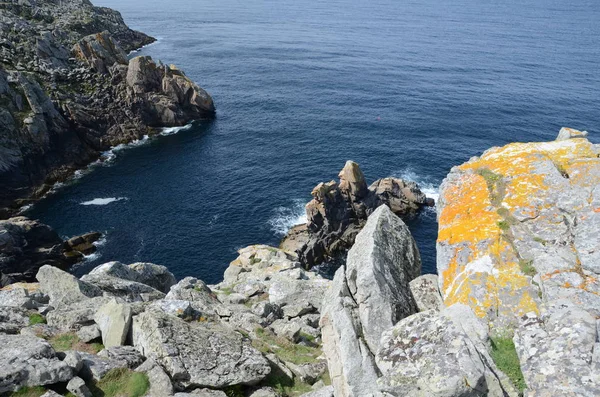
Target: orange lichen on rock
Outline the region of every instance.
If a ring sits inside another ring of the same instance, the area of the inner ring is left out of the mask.
[[[438,271],[440,275],[442,292],[446,305],[461,303],[470,305],[478,316],[506,325],[514,323],[515,318],[529,312],[538,312],[539,294],[537,284],[532,283],[531,273],[522,269],[521,264],[524,259],[515,246],[513,232],[515,227],[519,228],[521,239],[528,229],[520,223],[529,219],[538,219],[548,225],[564,226],[563,215],[554,208],[555,203],[548,199],[550,190],[576,183],[586,186],[598,185],[600,178],[600,165],[597,148],[584,138],[542,143],[516,143],[486,151],[480,158],[476,158],[454,169],[442,186],[439,212],[438,257]],[[574,181],[568,181],[571,174]]]

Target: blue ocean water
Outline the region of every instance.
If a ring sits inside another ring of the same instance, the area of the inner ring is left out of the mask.
[[[560,0],[377,0],[371,1],[243,0],[94,0],[94,4],[120,9],[128,25],[160,39],[140,52],[177,65],[213,95],[218,110],[217,119],[113,153],[113,158],[36,205],[27,215],[44,220],[66,237],[97,229],[108,234],[96,257],[77,269],[81,273],[106,260],[150,261],[168,266],[179,277],[191,275],[216,283],[240,247],[256,243],[277,244],[286,228],[300,219],[311,190],[318,182],[332,180],[348,158],[359,162],[369,182],[388,175],[404,176],[421,183],[432,194],[450,168],[491,147],[515,141],[552,140],[563,125],[588,130],[597,143],[600,139],[600,2],[594,0],[567,2]],[[436,217],[430,210],[409,223],[423,257],[425,272],[435,272]]]

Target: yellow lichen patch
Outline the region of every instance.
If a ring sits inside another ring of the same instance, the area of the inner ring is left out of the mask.
[[[496,224],[503,219],[497,213],[491,203],[485,179],[481,176],[476,174],[465,174],[459,182],[449,187],[444,193],[444,199],[447,204],[440,215],[438,240],[453,244],[464,242],[476,243],[486,239],[493,239],[499,237],[501,231]]]

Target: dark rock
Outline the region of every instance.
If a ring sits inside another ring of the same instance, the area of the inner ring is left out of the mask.
[[[211,97],[175,67],[156,64],[148,57],[136,70],[137,60],[130,65],[125,53],[155,41],[151,37],[129,29],[118,12],[107,8],[95,7],[87,1],[73,0],[36,0],[30,11],[15,2],[3,3],[0,24],[0,105],[0,178],[0,220],[16,213],[19,207],[45,194],[55,182],[64,180],[76,170],[96,160],[101,152],[111,147],[155,133],[157,128],[184,125],[194,120],[214,116],[214,106]],[[135,89],[127,84],[129,76],[137,76]]]
[[[396,178],[384,178],[376,181],[368,188],[364,176],[357,163],[348,161],[339,174],[340,180],[338,184],[334,181],[318,184],[311,193],[314,199],[306,205],[307,224],[294,227],[283,239],[281,245],[282,249],[296,252],[302,265],[307,268],[326,262],[337,262],[353,244],[356,236],[364,225],[369,215],[379,206],[386,205],[397,215],[403,217],[414,216],[422,207],[431,205],[432,201],[423,194],[416,183]]]

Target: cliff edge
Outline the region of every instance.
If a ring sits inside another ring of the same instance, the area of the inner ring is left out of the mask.
[[[0,218],[7,217],[28,200],[40,197],[54,184],[97,158],[101,152],[115,145],[132,141],[153,133],[159,127],[180,126],[197,119],[212,117],[215,110],[212,98],[174,66],[161,65],[148,57],[128,58],[126,53],[154,41],[150,36],[129,29],[118,12],[107,8],[95,7],[87,0],[13,0],[0,3],[0,187]]]

